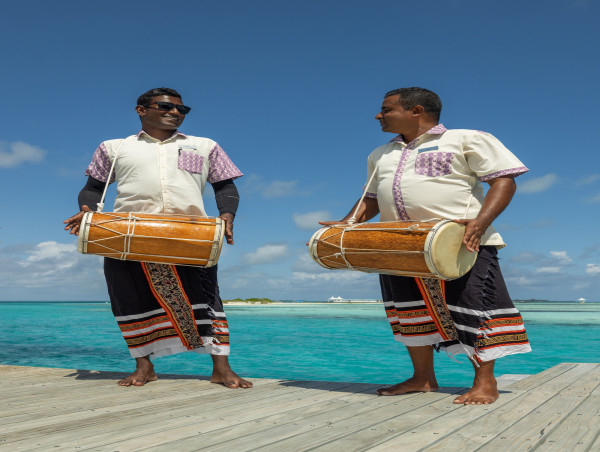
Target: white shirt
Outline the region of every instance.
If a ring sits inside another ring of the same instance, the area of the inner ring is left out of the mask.
[[[213,183],[227,179],[233,179],[243,176],[220,146],[211,139],[185,135],[177,131],[170,139],[159,141],[143,131],[126,138],[105,141],[97,148],[90,164],[85,173],[100,181],[107,182],[111,166],[116,156],[116,161],[111,182],[117,181],[117,194],[113,211],[118,212],[133,212],[179,214],[206,216],[202,196],[206,182]]]
[[[502,176],[517,176],[528,171],[521,161],[505,147],[492,135],[484,132],[458,129],[450,130],[439,124],[407,145],[400,135],[390,142],[375,149],[368,158],[368,177],[377,172],[367,189],[367,196],[378,199],[381,221],[450,219],[475,218],[483,205],[484,193],[481,183]],[[482,237],[481,245],[505,246],[501,237],[491,225]]]

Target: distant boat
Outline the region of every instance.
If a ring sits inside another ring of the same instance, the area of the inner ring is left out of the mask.
[[[585,304],[586,300],[585,298],[579,298],[578,301],[581,304]]]
[[[377,303],[381,301],[382,300],[362,299],[345,299],[341,297],[330,297],[327,301],[327,302],[340,303]]]
[[[328,302],[340,303],[341,302],[346,302],[346,300],[344,298],[340,297],[333,297],[333,296],[328,299]]]

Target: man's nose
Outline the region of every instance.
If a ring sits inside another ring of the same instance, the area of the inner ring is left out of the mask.
[[[378,120],[382,119],[382,117],[381,113],[378,113],[375,117],[376,120]]]

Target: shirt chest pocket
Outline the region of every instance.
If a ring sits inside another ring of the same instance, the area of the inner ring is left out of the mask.
[[[415,173],[421,175],[431,177],[435,177],[448,175],[452,173],[451,165],[453,156],[452,152],[429,151],[420,153],[417,155],[415,165]]]
[[[195,174],[202,174],[204,159],[204,157],[196,153],[192,150],[186,149],[179,149],[178,162],[178,168]]]

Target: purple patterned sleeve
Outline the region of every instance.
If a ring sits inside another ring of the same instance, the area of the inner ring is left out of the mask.
[[[209,167],[208,182],[213,183],[228,179],[235,179],[244,175],[234,164],[229,158],[223,149],[216,143],[214,147],[209,154]]]
[[[101,143],[94,153],[91,163],[85,171],[85,174],[94,178],[102,182],[106,182],[111,168],[111,162],[105,144]],[[114,182],[115,178],[114,172],[109,183]]]
[[[508,169],[492,173],[479,177],[478,176],[478,180],[482,182],[486,182],[493,179],[504,176],[512,176],[516,177],[530,170],[524,166],[521,167]]]

